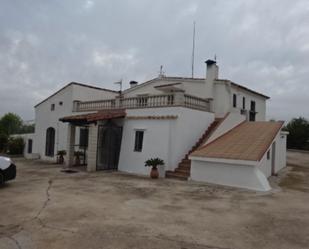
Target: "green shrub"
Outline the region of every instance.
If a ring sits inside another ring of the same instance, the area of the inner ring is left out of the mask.
[[[164,165],[164,161],[162,159],[158,158],[151,158],[145,161],[145,167],[156,167],[162,165]]]
[[[5,133],[0,133],[0,152],[6,152],[6,150],[8,142],[8,135],[4,134]]]
[[[8,150],[9,154],[14,155],[18,155],[23,154],[24,146],[25,146],[24,141],[22,137],[17,137],[13,138],[10,138],[8,142]]]

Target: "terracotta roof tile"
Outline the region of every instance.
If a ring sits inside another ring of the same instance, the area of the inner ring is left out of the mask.
[[[121,109],[118,109],[114,110],[109,110],[99,111],[95,113],[83,114],[79,115],[75,115],[64,117],[60,119],[59,120],[63,122],[80,123],[88,123],[95,122],[100,120],[104,120],[118,118],[122,118],[126,116],[126,114],[125,110]]]
[[[212,158],[229,159],[239,160],[260,161],[267,150],[270,146],[273,140],[279,131],[282,127],[284,122],[244,122],[239,125],[215,140],[201,148],[193,152],[191,156]]]

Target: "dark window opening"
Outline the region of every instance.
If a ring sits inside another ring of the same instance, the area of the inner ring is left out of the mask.
[[[62,106],[63,104],[62,100],[61,102],[60,100],[59,105]]]
[[[55,139],[55,129],[51,127],[49,127],[46,132],[46,140],[45,155],[48,156],[53,157],[54,155]]]
[[[54,111],[55,109],[55,104],[51,104],[51,111]]]
[[[79,147],[82,148],[87,148],[88,146],[88,138],[89,130],[86,128],[80,128],[79,144]]]
[[[144,131],[136,131],[135,134],[135,140],[134,151],[139,152],[143,151],[142,150],[143,144]]]
[[[33,140],[32,139],[28,139],[28,148],[27,153],[30,154],[32,153],[32,148]]]
[[[267,155],[267,160],[270,160],[270,150],[268,150]]]
[[[243,105],[242,109],[246,109],[245,97],[243,97],[242,102],[243,102],[242,105]]]
[[[233,107],[235,107],[236,109],[237,105],[237,95],[235,94],[233,94]]]
[[[255,121],[256,119],[256,105],[255,101],[251,101],[250,108],[249,121]]]
[[[256,105],[255,101],[251,101],[250,110],[250,111],[255,112],[256,110]]]

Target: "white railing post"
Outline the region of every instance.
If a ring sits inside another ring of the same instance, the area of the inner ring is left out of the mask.
[[[74,100],[73,103],[73,110],[71,111],[75,112],[79,111],[79,105],[80,101]]]
[[[175,92],[174,95],[174,99],[173,103],[174,101],[173,105],[184,105],[185,103],[185,95],[183,91],[177,91],[179,92]]]

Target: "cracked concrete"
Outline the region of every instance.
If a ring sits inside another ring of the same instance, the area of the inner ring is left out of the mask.
[[[211,185],[160,179],[156,180],[123,174],[118,172],[110,173],[105,172],[66,174],[61,172],[59,166],[38,161],[17,160],[18,174],[17,179],[0,188],[1,203],[0,210],[0,249],[43,249],[69,248],[80,249],[108,248],[112,249],[137,248],[206,249],[248,249],[252,248],[297,249],[309,248],[309,154],[288,153],[290,166],[280,172],[279,176],[271,179],[274,190],[269,193],[259,193]]]

